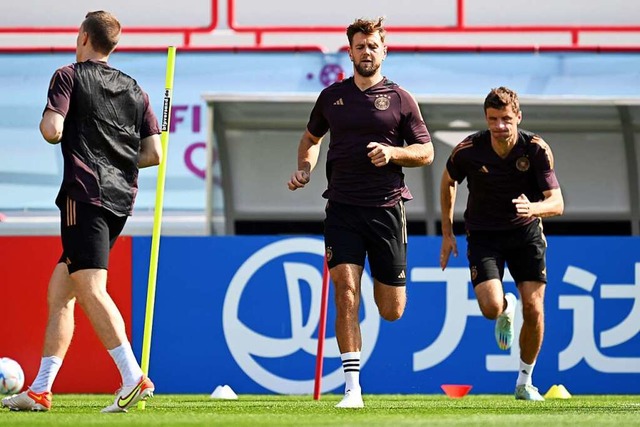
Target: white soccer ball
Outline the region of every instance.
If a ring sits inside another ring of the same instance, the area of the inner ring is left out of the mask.
[[[6,357],[2,357],[0,360],[0,394],[12,394],[20,392],[22,390],[24,383],[24,373],[20,365],[13,359]]]

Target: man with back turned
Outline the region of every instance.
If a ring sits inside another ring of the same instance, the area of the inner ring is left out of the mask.
[[[58,69],[52,77],[48,92],[47,103],[40,125],[40,130],[45,140],[52,144],[60,143],[64,161],[63,181],[56,201],[61,213],[62,254],[52,273],[48,289],[48,318],[40,367],[36,378],[25,392],[2,399],[2,406],[12,410],[49,411],[52,403],[52,386],[71,342],[74,329],[74,309],[76,300],[89,319],[97,335],[112,357],[122,377],[122,386],[112,404],[101,412],[125,412],[136,403],[153,395],[155,386],[143,373],[134,355],[126,333],[123,317],[107,291],[107,271],[110,252],[132,211],[137,191],[138,168],[159,165],[162,154],[158,122],[150,106],[148,97],[133,78],[106,64],[117,44],[122,30],[120,24],[112,14],[103,11],[89,12],[78,30],[75,63]]]

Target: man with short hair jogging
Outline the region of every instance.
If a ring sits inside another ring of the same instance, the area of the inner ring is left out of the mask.
[[[76,50],[77,62],[56,70],[50,83],[46,108],[40,124],[40,130],[45,140],[52,144],[60,143],[64,160],[64,176],[56,201],[61,213],[61,234],[63,253],[51,276],[48,291],[48,319],[40,368],[36,378],[27,391],[2,399],[2,406],[14,410],[47,411],[51,409],[53,383],[71,342],[74,329],[74,309],[76,300],[89,319],[100,340],[108,350],[121,374],[122,384],[113,404],[105,408],[102,412],[125,412],[136,403],[153,395],[154,385],[143,373],[134,355],[126,333],[123,317],[107,291],[107,271],[110,252],[132,211],[137,190],[138,168],[159,165],[162,154],[158,121],[150,106],[148,96],[131,77],[106,64],[118,42],[122,28],[117,19],[106,11],[89,12],[79,29]]]

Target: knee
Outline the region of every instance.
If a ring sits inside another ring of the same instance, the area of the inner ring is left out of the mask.
[[[379,306],[378,308],[380,316],[385,320],[390,321],[395,321],[401,318],[403,314],[404,310],[403,306],[396,305],[394,306]]]
[[[47,308],[50,313],[59,313],[72,312],[74,311],[76,298],[70,293],[66,295],[55,294],[55,295],[49,294],[47,300]]]
[[[350,288],[344,287],[340,289],[336,288],[335,297],[335,301],[336,307],[338,311],[351,311],[359,309],[359,305],[357,292]]]
[[[78,291],[76,291],[75,296],[77,301],[81,306],[91,300],[93,300],[97,298],[97,292],[94,291],[96,290],[90,289],[82,289],[78,286]]]
[[[497,319],[499,315],[503,313],[503,304],[497,301],[494,301],[489,303],[480,304],[480,308],[481,312],[485,318],[492,320]]]
[[[529,324],[536,324],[542,322],[544,317],[544,313],[542,304],[533,301],[531,302],[523,302],[523,322]]]

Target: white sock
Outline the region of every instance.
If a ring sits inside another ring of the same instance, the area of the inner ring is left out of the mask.
[[[346,353],[342,353],[341,356],[342,363],[345,376],[345,391],[360,389],[359,379],[360,371],[360,364],[361,352],[348,352]]]
[[[135,385],[139,382],[143,375],[142,371],[136,360],[130,344],[128,341],[115,348],[108,351],[114,360],[121,375],[123,386],[130,386]]]
[[[35,393],[50,392],[54,381],[62,365],[62,359],[56,356],[49,356],[45,357],[42,357],[40,367],[37,375],[33,383],[29,388]]]
[[[515,305],[511,300],[511,298],[506,297],[509,293],[505,294],[505,295],[506,306],[503,312],[505,314],[512,314],[515,309]]]
[[[524,384],[527,385],[532,385],[532,373],[536,362],[535,361],[531,364],[527,364],[521,360],[520,361],[519,375],[517,379],[516,386]]]

